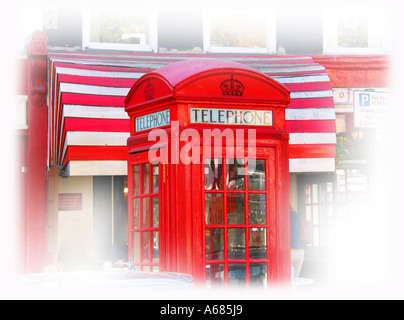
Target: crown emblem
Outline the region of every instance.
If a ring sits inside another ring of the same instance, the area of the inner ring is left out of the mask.
[[[154,97],[154,90],[155,92],[153,84],[150,83],[150,80],[144,91],[145,101],[148,101],[153,99]]]
[[[230,79],[225,80],[220,84],[220,88],[222,92],[223,95],[238,96],[242,96],[245,87],[244,86],[241,81],[234,79],[232,74]]]

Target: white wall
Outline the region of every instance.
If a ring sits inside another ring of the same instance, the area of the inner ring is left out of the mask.
[[[64,269],[66,272],[68,268],[82,269],[91,267],[93,251],[93,177],[77,177],[59,178],[59,194],[64,193],[82,193],[82,210],[78,211],[58,211],[58,259],[59,265],[65,263]]]

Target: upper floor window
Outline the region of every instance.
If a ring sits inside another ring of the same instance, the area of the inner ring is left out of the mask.
[[[382,9],[376,10],[352,10],[349,12],[344,12],[336,10],[330,10],[325,14],[323,39],[324,43],[324,54],[383,54],[388,53],[391,49],[391,30],[389,23],[388,15]]]
[[[368,22],[366,15],[356,14],[345,14],[338,17],[337,23],[338,41],[338,47],[367,48],[369,43]]]
[[[250,11],[241,11],[215,10],[213,11],[205,12],[204,19],[204,52],[211,52],[258,53],[274,53],[276,49],[276,42],[275,19],[268,12]]]
[[[83,14],[83,47],[98,49],[130,50],[135,51],[157,51],[157,14],[150,9],[144,8],[136,8],[130,7],[125,9],[111,5],[88,9],[84,9]]]

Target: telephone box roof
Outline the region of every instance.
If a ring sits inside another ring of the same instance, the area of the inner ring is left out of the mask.
[[[173,87],[177,85],[182,81],[191,77],[197,74],[201,74],[210,71],[220,69],[238,69],[250,71],[255,72],[260,72],[244,64],[239,63],[232,61],[216,59],[204,58],[206,59],[187,60],[178,62],[165,66],[154,71],[150,75],[154,74],[158,74],[162,76],[168,80]]]
[[[289,100],[289,90],[280,83],[251,66],[237,62],[224,59],[206,58],[199,58],[197,59],[180,61],[164,66],[146,74],[137,80],[125,99],[125,107],[130,108],[135,105],[142,106],[145,101],[144,92],[151,83],[156,89],[152,100],[169,96],[178,96],[223,97],[225,95],[215,83],[228,80],[234,83],[237,82],[246,90],[240,97],[236,93],[237,99],[256,99],[278,101],[286,105]]]

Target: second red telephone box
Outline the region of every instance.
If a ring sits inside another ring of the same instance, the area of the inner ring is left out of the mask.
[[[232,284],[270,286],[290,281],[289,185],[288,146],[289,136],[285,128],[285,109],[289,102],[289,92],[282,85],[258,71],[239,63],[213,59],[198,59],[174,63],[146,74],[135,83],[125,101],[125,108],[131,119],[131,136],[128,141],[129,207],[129,260],[138,270],[182,272],[193,275],[196,282],[214,286],[227,286]]]

